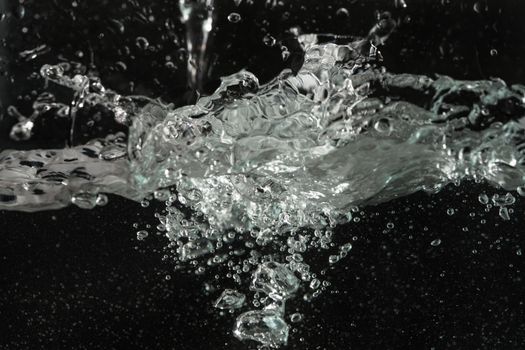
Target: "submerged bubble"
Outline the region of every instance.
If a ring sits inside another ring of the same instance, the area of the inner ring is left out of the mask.
[[[209,240],[204,238],[201,238],[187,243],[181,248],[180,259],[183,261],[192,260],[211,253],[214,251],[213,245]]]
[[[137,37],[135,42],[137,47],[142,50],[146,50],[149,46],[149,42],[148,41],[145,37],[140,36],[138,37]]]
[[[235,337],[241,340],[252,340],[271,347],[278,347],[287,344],[289,328],[279,312],[275,310],[258,310],[254,311],[249,311],[242,314],[237,318],[233,333]]]
[[[514,204],[516,200],[514,196],[510,193],[508,193],[504,196],[500,196],[499,194],[494,194],[492,198],[492,201],[495,206],[503,207],[512,205]]]
[[[336,16],[340,18],[345,18],[349,17],[349,12],[347,8],[341,7],[336,12]]]
[[[233,23],[237,23],[241,21],[241,19],[242,19],[240,14],[235,12],[233,12],[229,14],[227,18],[229,22]]]
[[[11,139],[12,139],[16,141],[25,141],[30,139],[32,135],[34,124],[33,120],[28,119],[19,122],[14,125],[11,130],[9,135]]]
[[[295,313],[291,315],[290,314],[290,318],[291,322],[296,323],[301,322],[303,318],[303,315],[299,313]]]
[[[149,232],[145,230],[140,230],[136,232],[136,234],[137,240],[141,241],[147,238],[149,234]]]
[[[286,299],[296,292],[300,284],[300,280],[285,265],[275,262],[267,262],[258,266],[258,267],[253,276],[251,287],[253,290],[265,293],[273,299],[278,300]]]
[[[272,36],[269,34],[268,34],[263,38],[263,42],[265,45],[270,47],[275,46],[276,42],[276,39]]]
[[[78,207],[82,209],[91,209],[95,208],[97,204],[98,194],[96,193],[85,192],[81,192],[76,194],[72,196],[71,202]]]
[[[26,12],[26,8],[21,4],[19,4],[16,8],[14,13],[16,18],[19,19],[23,19],[25,16]]]
[[[489,197],[485,194],[480,194],[478,197],[478,199],[480,203],[485,205],[489,203]]]
[[[503,220],[508,221],[510,220],[509,210],[505,207],[500,207],[499,211],[499,215]]]
[[[109,200],[107,195],[103,194],[98,194],[96,200],[96,205],[99,206],[103,206],[107,205]]]
[[[241,308],[244,304],[246,299],[245,295],[237,291],[229,289],[225,289],[222,293],[218,299],[214,302],[214,307],[221,309],[226,309],[228,310]]]

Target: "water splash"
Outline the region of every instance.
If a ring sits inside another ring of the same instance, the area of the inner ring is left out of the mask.
[[[437,192],[449,183],[468,179],[483,180],[511,191],[523,191],[525,168],[524,140],[525,86],[507,86],[502,80],[460,81],[444,76],[430,77],[418,75],[388,73],[381,65],[376,45],[390,33],[383,28],[370,31],[368,39],[336,38],[347,43],[326,43],[327,35],[306,35],[298,38],[305,49],[304,65],[295,75],[288,69],[266,84],[261,84],[251,72],[243,71],[223,78],[220,87],[210,96],[202,97],[194,104],[175,109],[152,100],[123,96],[104,88],[98,80],[82,76],[67,77],[57,66],[45,66],[41,72],[45,78],[75,91],[74,110],[99,103],[111,110],[118,121],[130,126],[128,134],[110,135],[82,146],[59,150],[5,151],[0,154],[0,209],[32,210],[53,209],[73,203],[87,209],[105,201],[97,193],[114,193],[137,200],[153,193],[167,205],[157,216],[160,222],[158,229],[166,235],[177,264],[191,266],[201,273],[206,268],[228,262],[230,278],[239,286],[249,280],[257,310],[245,311],[237,319],[233,334],[240,339],[251,339],[273,348],[287,343],[288,327],[284,319],[286,300],[303,291],[308,301],[329,285],[313,272],[303,256],[310,249],[329,249],[332,239],[332,228],[353,218],[358,205],[383,202],[418,191]],[[243,295],[228,290],[215,304],[226,310],[244,306]],[[505,209],[514,197],[492,197],[503,219],[509,217]],[[352,245],[347,243],[328,259],[330,264],[336,263],[350,252]],[[64,108],[47,102],[42,108]],[[241,241],[241,249],[233,248],[236,241]]]

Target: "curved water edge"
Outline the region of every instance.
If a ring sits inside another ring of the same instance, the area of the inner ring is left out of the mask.
[[[329,209],[345,210],[356,204],[381,202],[420,190],[437,191],[448,183],[466,178],[483,179],[512,191],[523,184],[523,156],[521,148],[523,129],[524,87],[519,85],[509,87],[501,80],[475,81],[457,81],[445,76],[434,79],[424,76],[388,73],[354,45],[314,44],[312,34],[301,37],[309,41],[304,64],[296,75],[287,70],[262,87],[254,75],[245,70],[223,79],[221,85],[211,96],[203,97],[194,105],[177,108],[151,103],[142,108],[132,99],[105,89],[95,80],[83,76],[67,77],[57,65],[42,68],[43,77],[77,91],[77,108],[98,104],[108,106],[119,122],[131,124],[127,146],[124,135],[110,135],[104,140],[95,140],[85,145],[62,150],[2,151],[0,167],[3,195],[0,208],[31,211],[67,206],[74,194],[87,191],[113,193],[136,199],[143,197],[159,188],[177,186],[180,191],[187,186],[211,194],[214,185],[207,184],[209,179],[222,179],[245,201],[293,202],[323,204]],[[57,105],[39,103],[38,108],[47,111]],[[261,190],[270,184],[274,191]],[[48,189],[31,190],[37,185]]]

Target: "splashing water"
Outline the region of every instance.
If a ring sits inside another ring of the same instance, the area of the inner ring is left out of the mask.
[[[460,81],[444,76],[433,78],[408,74],[391,74],[379,65],[376,46],[390,34],[374,29],[366,40],[357,40],[344,44],[322,43],[328,36],[305,35],[298,38],[305,49],[304,65],[296,74],[286,70],[262,86],[252,73],[245,70],[224,78],[220,86],[212,95],[200,98],[195,104],[175,109],[155,101],[137,97],[125,97],[104,88],[97,79],[80,76],[69,77],[57,66],[46,66],[41,70],[44,78],[76,91],[73,106],[46,104],[36,106],[44,110],[69,108],[78,109],[100,104],[112,111],[117,121],[130,126],[128,135],[118,134],[63,150],[4,151],[0,155],[0,208],[28,211],[54,209],[73,203],[83,208],[90,208],[106,202],[99,193],[112,193],[138,200],[152,193],[166,203],[165,211],[156,215],[179,264],[191,263],[196,268],[221,264],[233,256],[225,252],[236,241],[241,241],[243,249],[232,254],[245,257],[230,265],[233,280],[241,285],[248,280],[260,310],[245,311],[237,319],[233,335],[240,339],[250,339],[271,347],[287,344],[288,326],[284,319],[285,303],[303,288],[314,298],[325,286],[304,260],[303,255],[308,250],[328,247],[331,241],[332,228],[351,219],[356,206],[382,202],[423,190],[433,194],[450,183],[467,179],[483,180],[508,190],[523,189],[525,170],[524,138],[525,86],[507,86],[502,80]],[[243,308],[245,295],[229,289],[215,302],[217,307],[225,309]],[[352,244],[345,244],[329,261],[334,264],[350,252]],[[492,199],[504,208],[510,198]]]

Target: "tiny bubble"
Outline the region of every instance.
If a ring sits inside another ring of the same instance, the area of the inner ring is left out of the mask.
[[[239,13],[233,12],[229,14],[228,17],[227,16],[229,22],[234,23],[239,23],[237,22],[241,21],[241,15]]]

